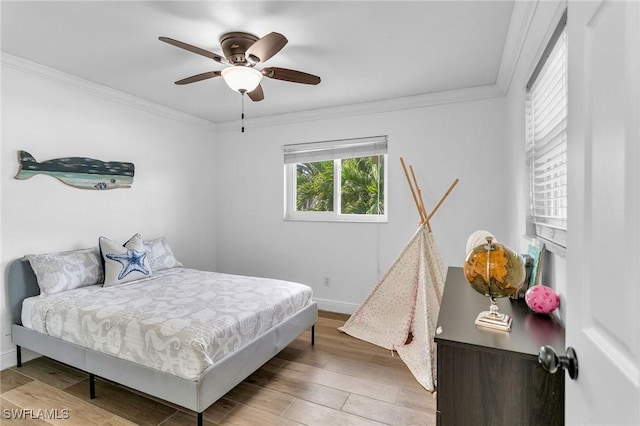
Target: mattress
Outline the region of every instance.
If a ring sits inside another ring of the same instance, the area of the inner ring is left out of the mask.
[[[39,296],[35,296],[24,299],[22,303],[21,318],[22,325],[27,328],[32,329],[32,325],[31,318],[33,307],[36,303],[36,302],[42,298]]]
[[[202,271],[184,268],[174,268],[156,273],[152,277],[112,287],[90,286],[47,296],[27,299],[23,305],[23,325],[39,332],[85,347],[131,361],[190,380],[197,380],[204,370],[255,339],[312,302],[312,289],[305,285],[286,281]]]

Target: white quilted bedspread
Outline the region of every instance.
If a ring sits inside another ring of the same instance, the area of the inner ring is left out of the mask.
[[[182,268],[176,268],[156,273],[150,278],[112,287],[91,286],[42,297],[34,306],[31,317],[34,330],[101,352],[132,361],[191,380],[196,380],[206,368],[276,325],[311,302],[312,290],[307,285],[277,280],[200,271]]]

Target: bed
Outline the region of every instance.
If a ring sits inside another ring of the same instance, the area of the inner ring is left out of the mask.
[[[308,286],[285,281],[186,269],[174,259],[159,268],[149,268],[154,273],[112,286],[101,283],[85,284],[96,280],[95,274],[108,275],[108,265],[95,266],[96,249],[81,250],[83,262],[69,262],[69,253],[76,255],[80,251],[63,252],[63,268],[73,270],[76,280],[66,280],[75,284],[56,293],[42,284],[46,282],[36,258],[27,257],[10,262],[8,276],[9,298],[12,320],[12,340],[17,347],[18,367],[21,367],[21,348],[25,348],[90,373],[90,397],[95,398],[95,377],[101,377],[165,400],[196,412],[198,425],[202,424],[202,412],[310,328],[313,345],[317,308]],[[160,246],[167,250],[166,242],[162,238]],[[105,258],[101,251],[98,258]]]

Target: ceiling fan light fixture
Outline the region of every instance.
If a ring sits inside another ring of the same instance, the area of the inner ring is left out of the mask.
[[[228,86],[233,90],[242,93],[253,91],[260,83],[262,79],[262,73],[255,69],[250,67],[240,66],[233,66],[224,69],[220,72],[222,77]]]

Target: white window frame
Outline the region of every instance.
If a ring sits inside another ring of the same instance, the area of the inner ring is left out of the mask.
[[[370,223],[388,223],[388,169],[387,136],[378,136],[286,145],[283,146],[284,156],[284,173],[285,179],[284,186],[285,194],[284,219],[295,221],[363,222]],[[343,214],[339,212],[341,205],[341,163],[342,159],[368,157],[378,155],[384,158],[384,185],[383,189],[384,199],[384,214]],[[334,188],[333,201],[334,211],[329,212],[311,211],[296,211],[297,185],[297,164],[304,162],[327,161],[334,160]]]
[[[568,106],[567,39],[566,31],[567,11],[565,10],[548,43],[526,87],[525,125],[527,166],[529,173],[529,204],[527,221],[528,227],[527,234],[539,237],[566,249],[567,215],[567,110]]]

